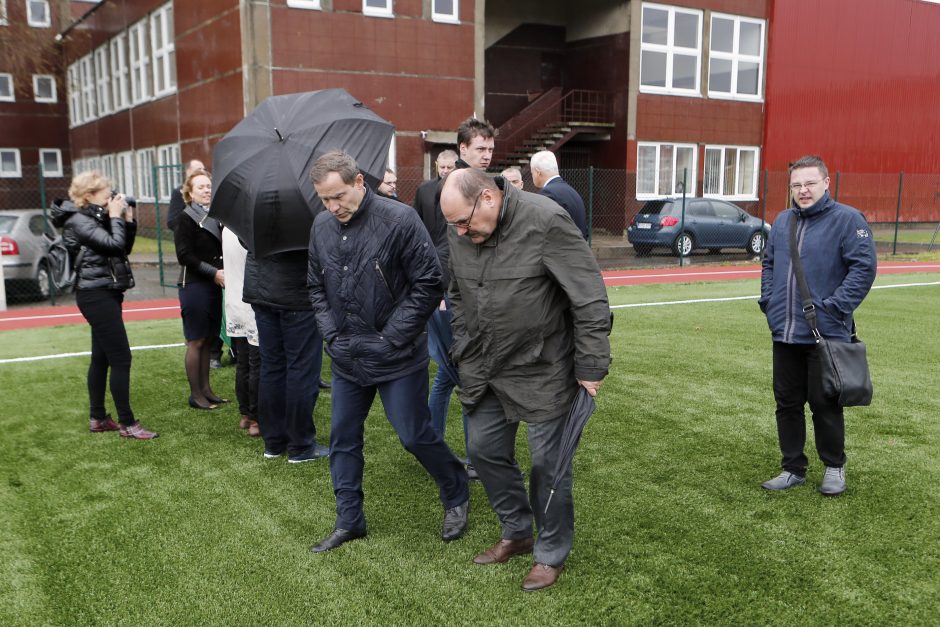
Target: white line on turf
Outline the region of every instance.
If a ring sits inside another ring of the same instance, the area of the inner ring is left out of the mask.
[[[38,361],[73,357],[88,356],[91,354],[88,350],[82,352],[64,353],[58,354],[24,357],[4,359],[0,359],[0,364],[13,363],[33,362]],[[131,351],[139,351],[183,347],[185,343],[172,343],[174,344],[151,345],[137,346],[131,347]]]

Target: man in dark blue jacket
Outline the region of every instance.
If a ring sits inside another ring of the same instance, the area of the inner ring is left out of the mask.
[[[837,399],[825,397],[821,390],[821,378],[815,340],[802,309],[800,293],[791,257],[799,253],[815,307],[818,332],[828,340],[848,342],[854,329],[853,314],[870,290],[876,274],[875,247],[867,221],[857,209],[835,202],[828,193],[830,179],[825,164],[819,157],[805,156],[790,165],[790,184],[793,206],[779,215],[774,222],[763,260],[760,305],[767,318],[773,341],[773,389],[777,407],[776,416],[783,472],[761,485],[767,490],[785,490],[804,483],[808,460],[804,453],[805,431],[804,405],[809,402],[813,420],[817,452],[826,469],[819,490],[823,495],[836,496],[845,491],[844,415]],[[789,230],[792,220],[797,220],[798,251],[790,251]]]
[[[308,284],[316,320],[332,360],[333,371],[330,466],[337,508],[335,531],[311,548],[313,552],[327,551],[366,535],[362,487],[364,422],[378,390],[388,418],[406,449],[413,454],[437,483],[445,510],[442,537],[446,542],[460,537],[466,529],[469,500],[467,472],[432,426],[427,403],[429,362],[425,324],[443,297],[444,287],[441,268],[434,246],[418,215],[410,206],[379,196],[368,189],[354,159],[345,153],[336,151],[321,156],[310,173],[315,189],[327,210],[315,218],[310,237]]]
[[[585,240],[589,238],[585,204],[576,190],[560,177],[556,157],[551,151],[540,151],[533,155],[530,161],[530,167],[534,185],[539,188],[541,194],[551,199],[567,211],[580,231]]]

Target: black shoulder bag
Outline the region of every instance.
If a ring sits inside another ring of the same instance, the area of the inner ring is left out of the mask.
[[[840,406],[845,407],[871,405],[873,390],[867,359],[866,345],[857,337],[854,319],[850,342],[831,341],[821,336],[817,328],[817,317],[811,294],[804,274],[796,237],[797,221],[795,216],[790,223],[789,238],[790,254],[799,287],[803,311],[817,344],[817,353],[820,361],[822,391],[826,397],[837,399]]]

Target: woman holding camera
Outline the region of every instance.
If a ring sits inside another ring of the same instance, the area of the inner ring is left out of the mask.
[[[208,216],[212,188],[209,173],[202,169],[191,172],[181,190],[186,205],[174,231],[176,253],[181,269],[178,285],[186,348],[184,363],[190,389],[189,404],[193,409],[210,410],[227,401],[217,396],[211,389],[209,380],[210,340],[220,334],[222,314],[222,290],[224,283],[221,224]]]
[[[122,315],[123,292],[135,285],[127,257],[133,246],[136,233],[133,210],[121,194],[113,194],[109,180],[96,171],[80,173],[73,178],[69,190],[70,201],[57,202],[52,209],[53,223],[64,228],[63,240],[74,261],[76,301],[80,311],[91,327],[92,348],[87,380],[90,409],[90,432],[120,431],[121,437],[148,440],[158,437],[157,433],[148,431],[135,418],[129,399],[131,353]],[[109,368],[111,393],[118,415],[119,425],[105,412],[105,394]]]

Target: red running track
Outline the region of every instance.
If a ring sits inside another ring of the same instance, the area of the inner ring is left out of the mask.
[[[602,272],[607,286],[618,286],[648,284],[755,279],[760,277],[760,265],[735,267],[719,266],[625,270]],[[85,322],[75,305],[74,306],[44,307],[0,312],[0,330],[35,328]],[[175,318],[179,316],[179,303],[176,298],[144,301],[124,302],[124,321],[137,321]],[[940,272],[940,263],[884,262],[879,264],[878,275],[929,272]]]

